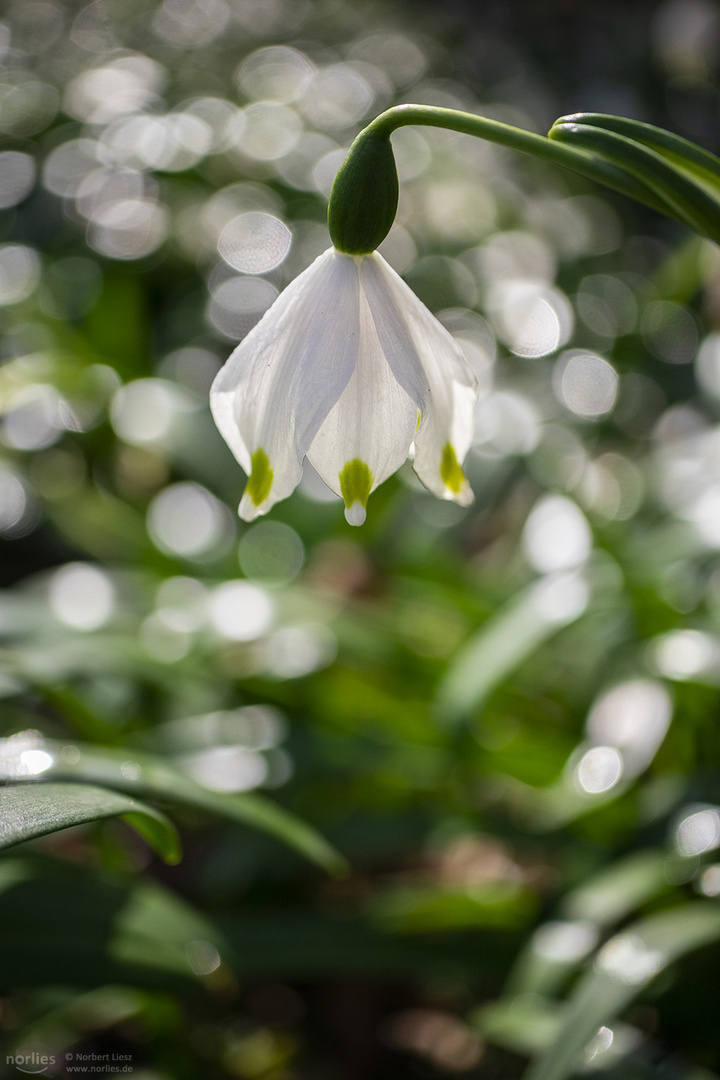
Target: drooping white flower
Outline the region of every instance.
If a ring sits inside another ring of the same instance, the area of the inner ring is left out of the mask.
[[[378,253],[351,256],[330,248],[284,290],[269,310],[235,350],[214,381],[210,395],[212,413],[219,430],[249,478],[238,511],[249,522],[292,492],[302,476],[302,461],[306,456],[327,485],[344,499],[349,523],[362,524],[369,494],[413,455],[413,468],[424,485],[437,496],[468,505],[474,497],[460,466],[472,441],[476,380],[457,343]]]

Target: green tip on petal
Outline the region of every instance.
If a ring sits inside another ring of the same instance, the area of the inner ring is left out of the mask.
[[[465,477],[462,469],[458,462],[454,447],[449,442],[444,445],[440,466],[440,475],[447,488],[455,495],[459,494],[465,483]]]
[[[373,477],[367,464],[356,458],[346,463],[339,474],[340,490],[346,506],[345,517],[350,525],[361,525],[366,517],[366,507],[369,496],[372,489]]]
[[[256,507],[261,505],[267,498],[272,487],[273,473],[267,453],[260,447],[253,454],[251,458],[251,473],[246,486],[245,492]]]

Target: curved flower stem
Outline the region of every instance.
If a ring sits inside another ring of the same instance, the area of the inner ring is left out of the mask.
[[[590,151],[562,144],[547,137],[478,115],[440,107],[410,104],[393,107],[379,115],[360,133],[350,153],[366,138],[378,137],[385,138],[402,126],[419,125],[438,127],[478,137],[528,154],[571,170],[639,201],[669,216],[678,217],[678,210],[655,190],[636,175],[616,163],[601,159]]]

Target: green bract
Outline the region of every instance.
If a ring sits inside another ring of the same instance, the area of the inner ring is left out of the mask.
[[[365,132],[358,136],[339,170],[333,183],[328,210],[328,227],[335,249],[350,255],[360,255],[372,253],[388,234],[396,214],[398,199],[398,178],[394,156],[388,135],[369,134]]]

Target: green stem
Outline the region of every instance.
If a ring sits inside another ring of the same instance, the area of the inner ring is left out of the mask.
[[[420,125],[443,128],[474,136],[529,154],[553,164],[562,166],[646,204],[664,214],[676,217],[678,212],[650,187],[618,165],[599,159],[590,152],[555,142],[545,136],[520,129],[485,117],[441,107],[408,104],[392,107],[375,118],[359,135],[355,146],[367,137],[388,138],[392,132],[403,126]]]

